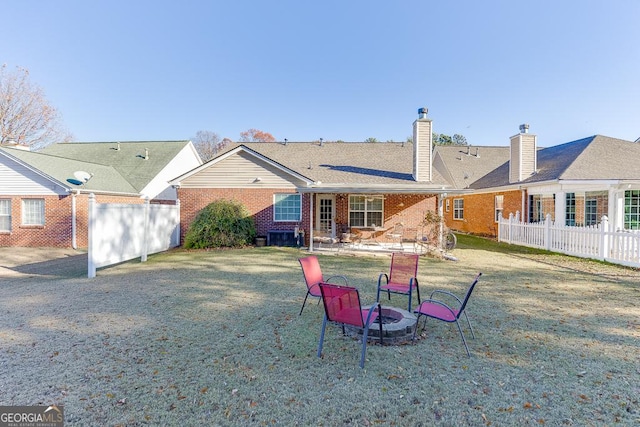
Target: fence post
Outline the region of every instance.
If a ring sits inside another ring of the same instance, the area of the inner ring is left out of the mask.
[[[548,212],[545,218],[545,227],[544,240],[545,238],[544,246],[546,250],[551,250],[551,216]]]
[[[146,195],[144,203],[144,227],[143,236],[142,249],[141,262],[147,262],[148,248],[149,231],[150,199]]]
[[[94,242],[95,238],[94,237],[95,230],[96,216],[95,195],[91,192],[88,198],[88,278],[92,278],[96,277],[96,269],[94,257],[95,253]]]
[[[176,213],[175,211],[176,219],[176,226],[172,240],[173,244],[173,247],[176,247],[180,245],[180,200],[176,198]]]
[[[507,240],[506,238],[507,243],[511,244],[512,231],[513,213],[510,213],[509,216],[508,231],[508,235]]]
[[[601,223],[600,230],[601,228],[600,239],[600,251],[599,256],[602,261],[609,256],[610,244],[611,240],[608,233],[610,226],[607,215],[606,215],[601,218]]]

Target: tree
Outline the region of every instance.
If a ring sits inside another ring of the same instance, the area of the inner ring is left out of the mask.
[[[439,134],[434,132],[432,136],[433,141],[433,145],[468,145],[466,138],[462,135],[458,134],[454,134],[453,137],[445,134]]]
[[[269,133],[261,131],[257,129],[251,129],[240,133],[240,142],[276,142],[275,137]]]
[[[220,136],[216,133],[211,131],[202,130],[197,132],[195,137],[193,139],[193,144],[203,161],[207,161],[214,157],[220,149],[227,145],[229,139],[220,140]]]
[[[370,143],[375,143],[379,141],[374,137],[370,137],[366,139],[365,142]]]
[[[38,86],[30,82],[28,69],[18,67],[12,72],[8,70],[5,64],[0,69],[0,144],[5,144],[11,141],[37,149],[56,142],[69,142],[73,136],[65,130],[61,124],[58,112],[47,100],[42,89]]]

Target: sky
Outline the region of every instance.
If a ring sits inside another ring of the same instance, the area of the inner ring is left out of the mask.
[[[238,141],[241,132],[252,128],[271,133],[278,141],[350,140],[406,141],[419,107],[427,107],[436,133],[464,135],[471,145],[505,146],[526,122],[542,148],[598,134],[635,141],[640,135],[640,4],[638,0],[539,0],[526,2],[509,0],[367,0],[176,1],[150,0],[69,1],[1,0],[0,64],[29,69],[31,82],[40,86],[76,141],[191,140],[201,129]]]

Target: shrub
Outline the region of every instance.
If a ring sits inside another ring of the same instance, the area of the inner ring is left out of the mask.
[[[256,235],[255,222],[244,206],[236,202],[224,200],[220,200],[211,203],[200,211],[186,233],[184,247],[197,249],[223,247],[240,247],[252,243]]]

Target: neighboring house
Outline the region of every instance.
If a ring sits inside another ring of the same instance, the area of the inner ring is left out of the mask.
[[[454,159],[449,152],[453,147],[436,147],[436,157],[442,156],[447,170],[454,170],[467,177],[466,183],[461,184],[459,179],[454,180],[456,188],[468,188],[472,193],[449,197],[444,201],[446,222],[452,229],[477,234],[495,236],[497,232],[497,220],[500,215],[507,217],[511,214],[520,213],[520,219],[527,222],[542,222],[548,213],[554,221],[569,225],[593,225],[599,223],[605,214],[615,230],[636,230],[640,228],[640,144],[628,141],[598,135],[547,148],[537,148],[537,136],[528,133],[528,126],[522,125],[518,134],[510,138],[510,146],[470,148],[471,156],[458,155],[463,160]],[[484,162],[493,162],[488,171]]]
[[[593,224],[606,214],[616,228],[637,229],[639,224],[640,182],[640,144],[601,136],[596,136],[549,148],[537,149],[537,136],[528,133],[528,126],[523,125],[520,132],[511,138],[509,146],[496,147],[442,146],[432,147],[432,122],[426,115],[426,109],[419,109],[419,118],[413,123],[413,143],[251,143],[231,146],[217,157],[171,181],[178,189],[178,196],[181,201],[181,238],[199,211],[216,199],[236,200],[246,206],[255,219],[259,235],[270,237],[273,243],[283,242],[279,232],[285,232],[290,240],[295,230],[304,230],[307,244],[311,237],[320,234],[338,238],[345,232],[367,231],[383,242],[398,223],[409,229],[419,228],[427,212],[434,211],[441,214],[452,229],[475,234],[493,236],[497,235],[497,218],[518,212],[529,221],[541,221],[547,213],[570,224]]]
[[[307,244],[312,235],[320,233],[339,238],[345,232],[364,231],[383,241],[396,224],[401,223],[407,228],[419,228],[427,212],[437,210],[441,194],[457,191],[433,165],[432,134],[432,122],[426,115],[426,109],[420,109],[419,117],[413,124],[413,143],[297,143],[250,143],[233,146],[210,161],[171,181],[178,189],[178,196],[181,202],[181,238],[199,211],[214,200],[223,199],[240,201],[255,218],[259,235],[267,236],[271,242],[290,241],[296,228],[304,231]]]
[[[168,184],[169,179],[194,168],[202,163],[191,141],[163,141],[159,142],[140,142],[62,143],[49,146],[37,153],[15,147],[0,147],[0,246],[24,246],[87,247],[88,195],[93,192],[98,203],[143,203],[147,197],[154,203],[176,203],[176,190]]]

